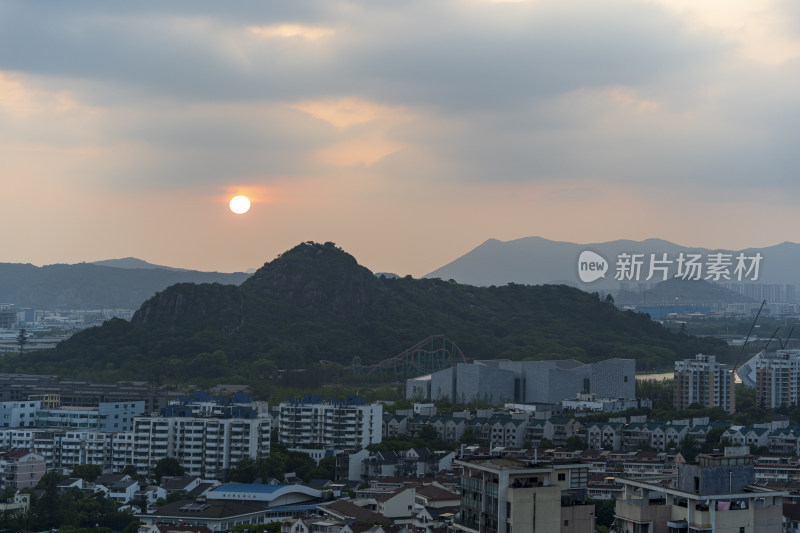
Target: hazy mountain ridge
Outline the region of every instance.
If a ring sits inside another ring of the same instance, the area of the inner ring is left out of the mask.
[[[724,342],[671,333],[642,314],[624,312],[586,292],[565,286],[527,286],[513,284],[486,289],[434,279],[378,278],[352,257],[332,244],[303,243],[268,263],[239,286],[212,284],[176,284],[156,294],[141,306],[130,322],[118,319],[76,334],[52,351],[6,357],[0,368],[23,372],[43,372],[100,380],[145,379],[158,382],[209,379],[246,382],[281,368],[312,368],[324,359],[348,366],[357,355],[367,364],[392,357],[432,334],[444,334],[459,345],[468,358],[552,359],[568,357],[590,362],[615,356],[636,358],[646,368],[666,366],[676,359],[700,353],[718,353],[726,349]]]
[[[559,282],[567,282],[585,290],[593,291],[598,289],[616,292],[621,284],[615,278],[615,258],[621,253],[667,254],[673,260],[679,252],[706,254],[718,252],[736,254],[743,252],[748,255],[760,252],[763,257],[757,282],[766,283],[792,283],[800,286],[800,269],[795,268],[800,262],[800,244],[786,242],[772,246],[739,250],[725,250],[683,246],[661,239],[647,239],[643,241],[623,240],[584,244],[550,240],[539,237],[527,237],[504,242],[491,238],[460,257],[424,276],[428,278],[452,279],[458,282],[481,286],[501,285],[509,282],[535,285]],[[578,256],[585,250],[595,251],[609,261],[609,270],[603,279],[590,283],[581,282],[578,276]]]
[[[189,269],[178,268],[162,265],[158,265],[133,257],[125,257],[127,258],[110,259],[106,260],[94,261],[89,264],[128,269],[161,269],[173,271],[192,271]]]
[[[171,285],[182,282],[199,283],[218,283],[238,285],[248,278],[249,274],[205,272],[185,270],[169,270],[161,268],[121,268],[89,263],[48,265],[40,267],[29,264],[0,263],[0,303],[14,303],[18,308],[49,308],[88,309],[104,307],[136,309],[147,299],[157,292]]]
[[[675,306],[698,305],[713,303],[753,302],[754,300],[704,280],[692,280],[671,279],[660,282],[646,292],[618,291],[614,295],[616,305],[654,306],[665,305]]]

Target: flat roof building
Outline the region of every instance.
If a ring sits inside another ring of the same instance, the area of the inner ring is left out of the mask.
[[[615,511],[615,524],[612,530],[619,533],[687,533],[691,532],[778,533],[782,531],[783,500],[789,496],[788,492],[769,489],[754,485],[753,457],[746,454],[747,447],[726,448],[725,454],[713,454],[699,455],[697,464],[679,464],[677,477],[674,484],[659,483],[641,479],[616,478],[617,483],[622,484],[622,495],[617,500]]]
[[[537,531],[587,533],[593,533],[595,529],[594,518],[595,506],[587,502],[589,465],[573,462],[537,463],[520,459],[504,457],[493,457],[468,460],[457,460],[453,462],[462,468],[460,512],[452,526],[453,530],[471,533],[504,533]]]

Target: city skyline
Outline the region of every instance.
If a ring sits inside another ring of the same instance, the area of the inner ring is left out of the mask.
[[[0,3],[0,153],[4,177],[0,205],[6,227],[1,262],[72,263],[134,256],[156,264],[210,271],[241,271],[259,266],[302,241],[335,242],[371,270],[419,276],[432,271],[493,237],[505,241],[528,236],[583,243],[659,237],[684,246],[738,249],[795,241],[800,216],[793,205],[798,193],[795,121],[800,105],[795,89],[800,78],[800,8],[788,1],[621,0],[604,3],[575,0],[554,4],[536,1],[350,2],[297,2],[286,5],[226,3],[108,5],[100,2],[33,4],[8,0]],[[238,193],[251,197],[253,207],[244,215],[231,214],[227,202]]]

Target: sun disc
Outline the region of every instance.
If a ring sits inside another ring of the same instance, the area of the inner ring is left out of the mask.
[[[251,203],[248,197],[243,195],[237,195],[231,199],[229,205],[232,212],[236,214],[243,214],[247,212],[250,208]]]

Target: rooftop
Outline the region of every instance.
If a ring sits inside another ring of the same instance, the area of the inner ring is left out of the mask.
[[[245,493],[253,493],[268,494],[273,493],[283,488],[291,485],[279,485],[257,484],[233,483],[227,483],[214,488],[209,492],[222,492]]]

